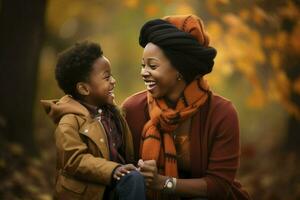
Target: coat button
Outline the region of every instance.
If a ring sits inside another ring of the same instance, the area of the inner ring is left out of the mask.
[[[100,142],[102,142],[103,144],[104,140],[103,137],[102,139],[101,137]]]
[[[88,129],[86,129],[85,128],[84,133],[87,133],[88,131]]]

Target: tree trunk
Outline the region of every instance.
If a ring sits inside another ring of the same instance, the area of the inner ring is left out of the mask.
[[[37,72],[39,61],[39,55],[43,40],[44,32],[44,27],[46,0],[0,0],[0,25],[1,29],[0,34],[0,84],[1,88],[0,109],[0,130],[2,139],[12,142],[16,142],[22,144],[25,150],[29,153],[35,153],[35,143],[33,135],[33,109],[36,90]]]

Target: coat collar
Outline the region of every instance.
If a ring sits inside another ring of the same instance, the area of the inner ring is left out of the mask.
[[[62,99],[46,100],[41,100],[41,102],[46,112],[52,120],[56,123],[58,123],[62,116],[66,114],[74,114],[86,117],[91,118],[91,116],[87,108],[86,108],[72,97],[70,95],[66,95],[61,98]]]

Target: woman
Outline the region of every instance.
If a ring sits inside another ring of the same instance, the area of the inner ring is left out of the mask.
[[[147,185],[151,190],[148,195],[149,199],[176,199],[180,198],[215,199],[250,199],[249,195],[243,190],[235,178],[239,163],[240,152],[238,119],[236,111],[231,102],[212,92],[202,76],[211,72],[216,54],[216,50],[209,46],[209,37],[205,31],[201,19],[193,15],[178,15],[149,21],[141,28],[139,43],[144,48],[141,73],[147,89],[128,98],[123,104],[127,120],[134,137],[135,151],[140,153],[135,158],[141,158],[138,163]]]

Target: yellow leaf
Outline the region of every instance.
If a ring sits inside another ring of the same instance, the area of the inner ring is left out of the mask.
[[[274,79],[270,79],[268,82],[268,88],[267,90],[269,99],[272,100],[276,101],[280,101],[280,96],[281,96],[280,92],[277,87],[276,84],[276,83]]]
[[[206,27],[211,39],[212,39],[212,42],[215,41],[221,40],[223,37],[224,31],[221,25],[216,21],[210,21],[207,25]]]
[[[252,13],[253,21],[257,23],[255,24],[262,25],[266,22],[267,18],[267,15],[263,9],[257,6],[255,6]]]
[[[239,13],[239,17],[240,15],[241,19],[245,20],[245,21],[249,19],[250,15],[249,10],[245,9],[242,9]]]
[[[139,2],[139,0],[125,0],[124,2],[125,6],[129,7],[130,8],[136,8],[138,6]]]
[[[271,49],[276,45],[276,41],[275,40],[272,36],[268,35],[264,37],[263,42],[264,47],[267,48]]]
[[[164,0],[162,1],[166,4],[169,4],[173,2],[175,0]]]
[[[232,27],[238,27],[243,25],[241,21],[237,15],[231,14],[226,14],[223,19],[224,22],[228,25]]]
[[[257,88],[257,86],[252,92],[248,98],[247,101],[247,105],[254,108],[261,108],[265,105],[266,99],[266,95],[261,88]]]
[[[226,5],[228,5],[230,2],[230,0],[206,0],[206,5],[207,9],[210,13],[211,14],[217,16],[218,16],[222,13],[219,10],[220,7]]]
[[[193,8],[189,5],[185,3],[181,3],[177,6],[176,10],[176,14],[190,14],[195,12]]]
[[[290,87],[291,89],[290,85],[291,85],[290,81],[286,75],[283,71],[279,71],[278,73],[277,71],[276,77],[276,81],[278,88],[284,95],[285,96],[289,96],[290,94]]]
[[[217,0],[217,3],[221,4],[226,5],[230,3],[230,0]]]
[[[280,14],[285,17],[287,18],[294,19],[292,18],[297,19],[299,16],[299,10],[298,5],[295,4],[294,1],[289,0],[285,5],[285,6],[280,9]]]
[[[217,2],[219,0],[206,0],[206,7],[210,14],[215,15],[213,16],[217,16],[221,14],[220,13],[218,9]]]
[[[273,68],[275,69],[279,69],[280,67],[281,61],[280,63],[281,58],[278,51],[274,51],[270,53],[270,61],[272,65]]]
[[[288,40],[289,37],[292,38],[292,34],[291,36],[289,36],[283,31],[281,31],[277,34],[276,39],[276,45],[277,43],[276,47],[280,49],[282,49],[286,47]],[[298,39],[300,38],[297,38],[298,42],[299,41]]]

